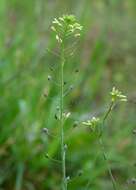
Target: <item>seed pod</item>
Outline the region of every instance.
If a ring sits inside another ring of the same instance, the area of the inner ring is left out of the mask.
[[[48,80],[49,82],[52,78],[49,74],[48,76]]]
[[[58,106],[57,105],[56,110],[60,110],[60,107]]]
[[[54,116],[57,121],[59,119],[56,113],[55,116]]]
[[[136,178],[132,178],[131,180],[132,184],[136,184]]]
[[[47,98],[49,93],[48,90],[49,89],[44,89],[43,94],[44,97]]]
[[[65,144],[64,147],[64,151],[66,151],[68,147],[67,148],[67,144]]]
[[[78,171],[78,176],[82,176],[83,175],[83,171],[81,170]]]
[[[47,134],[49,133],[47,132],[49,132],[47,128],[43,128],[42,131]]]
[[[68,182],[70,180],[70,176],[67,176],[66,179]]]
[[[49,158],[49,155],[47,154],[44,156],[47,158]]]
[[[75,73],[78,73],[79,71],[79,69],[77,69],[76,68]]]
[[[135,185],[136,183],[136,178],[131,178],[133,179],[129,179],[127,182],[128,184],[132,184]]]
[[[75,121],[73,124],[73,126],[74,128],[78,126],[78,121]]]
[[[71,85],[70,88],[70,90],[73,90],[73,85]]]
[[[47,95],[49,94],[45,93],[42,95],[46,98],[49,96]]]
[[[132,131],[135,136],[136,134],[136,129],[132,129],[134,130]]]
[[[63,113],[64,118],[67,119],[70,117],[71,113],[69,112],[65,113]]]

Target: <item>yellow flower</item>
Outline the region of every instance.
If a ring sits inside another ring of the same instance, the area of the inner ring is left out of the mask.
[[[81,31],[83,27],[77,22],[75,16],[73,15],[63,15],[63,16],[58,18],[58,19],[56,18],[53,20],[51,28],[56,35],[56,38],[59,43],[62,43],[63,39],[69,37],[76,37],[76,38],[80,36],[80,31]]]
[[[117,100],[126,102],[127,100],[127,96],[123,95],[121,91],[120,91],[114,87],[113,86],[111,93],[110,91],[111,99],[112,102],[118,101]]]
[[[93,116],[91,120],[89,120],[82,122],[82,124],[87,126],[91,127],[92,130],[95,130],[96,126],[99,124],[100,120],[99,118],[94,117]]]

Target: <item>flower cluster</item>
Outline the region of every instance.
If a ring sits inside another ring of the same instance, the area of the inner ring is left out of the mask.
[[[63,16],[58,18],[58,19],[55,18],[52,23],[51,29],[55,32],[56,36],[56,40],[60,43],[62,43],[62,41],[68,37],[79,37],[80,35],[80,31],[82,30],[82,26],[77,22],[75,16],[73,15],[63,15]]]
[[[111,98],[112,103],[113,102],[117,101],[117,100],[126,102],[127,101],[127,97],[126,96],[122,94],[122,92],[117,89],[114,87],[113,87],[112,91],[110,92]]]
[[[91,127],[92,130],[95,130],[96,126],[100,123],[100,119],[95,117],[91,117],[93,118],[90,120],[89,120],[82,122],[82,124],[87,126]]]

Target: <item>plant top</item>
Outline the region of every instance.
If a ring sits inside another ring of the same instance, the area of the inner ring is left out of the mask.
[[[83,27],[78,23],[74,15],[62,15],[64,16],[57,18],[59,19],[55,18],[54,19],[52,23],[51,29],[55,32],[56,36],[56,40],[60,43],[61,43],[66,39],[69,37],[79,37],[80,35],[80,33]]]

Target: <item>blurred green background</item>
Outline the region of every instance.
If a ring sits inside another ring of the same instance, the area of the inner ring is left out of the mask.
[[[119,186],[119,190],[132,190],[136,189],[136,185],[131,182],[136,176],[136,141],[133,132],[136,126],[136,16],[136,0],[130,0],[25,0],[21,1],[17,0],[0,0],[0,190],[60,190],[61,176],[60,163],[52,161],[44,156],[48,153],[51,158],[56,159],[60,159],[60,151],[59,138],[53,138],[42,133],[41,129],[45,127],[52,133],[57,135],[59,131],[58,126],[58,121],[54,118],[57,111],[59,92],[58,86],[53,82],[48,82],[48,75],[51,75],[55,83],[58,79],[59,75],[58,69],[59,59],[53,52],[58,53],[59,49],[55,42],[55,38],[52,36],[50,28],[53,18],[66,14],[75,14],[78,20],[84,27],[83,32],[73,56],[68,55],[68,59],[65,68],[65,73],[66,89],[73,85],[73,89],[70,94],[65,97],[65,106],[72,114],[65,127],[66,141],[68,145],[67,158],[67,175],[71,177],[68,187],[69,190],[112,190],[112,184],[108,174],[106,165],[103,159],[100,148],[94,134],[81,126],[73,127],[73,123],[104,113],[109,103],[109,92],[115,84],[122,92],[128,96],[128,102],[115,107],[106,124],[106,129],[104,135],[104,141],[110,162],[113,174]],[[43,97],[46,93],[50,94],[48,98]],[[46,49],[49,48],[51,52]]]

